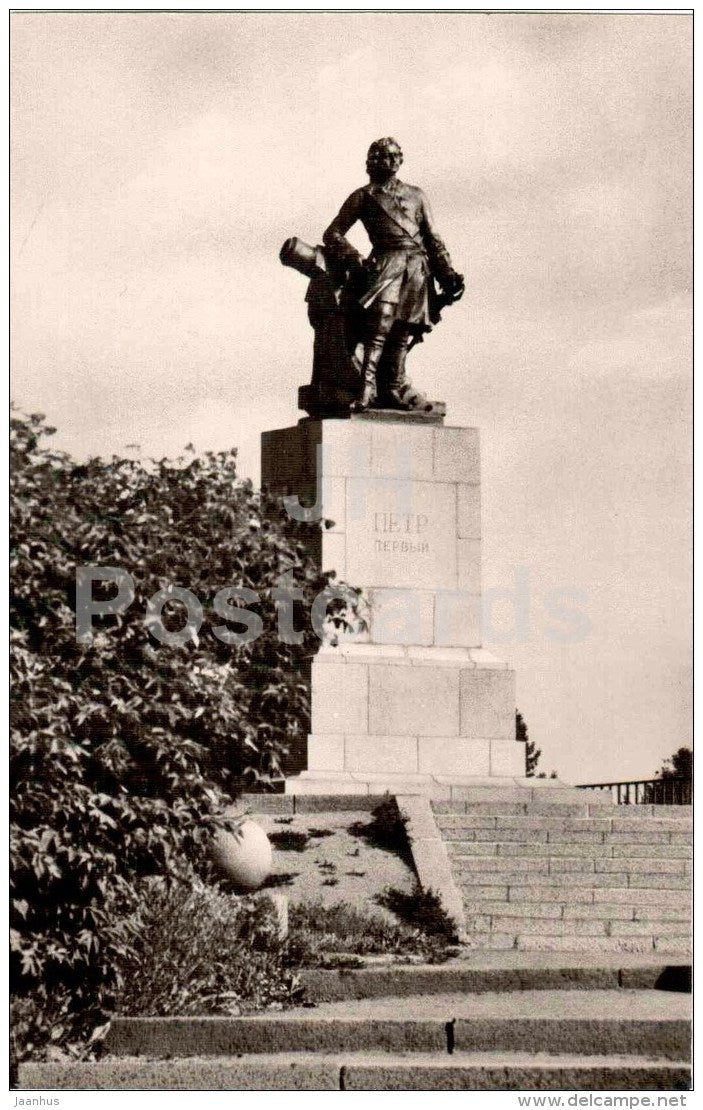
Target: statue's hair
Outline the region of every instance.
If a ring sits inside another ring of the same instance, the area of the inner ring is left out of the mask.
[[[392,149],[396,150],[399,159],[398,164],[402,164],[403,158],[403,153],[399,143],[393,138],[389,136],[380,139],[373,142],[369,148],[367,156],[368,157],[377,152],[386,152]]]

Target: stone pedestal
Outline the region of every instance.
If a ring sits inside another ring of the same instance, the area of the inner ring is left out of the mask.
[[[262,486],[290,498],[294,513],[298,502],[316,502],[322,518],[313,543],[322,570],[336,570],[337,578],[365,591],[367,631],[334,647],[324,645],[312,665],[312,730],[308,744],[307,772],[286,782],[286,791],[324,793],[441,792],[446,781],[524,776],[524,745],[516,742],[514,672],[481,647],[480,619],[481,599],[479,431],[442,425],[437,418],[426,420],[380,412],[343,419],[303,420],[296,426],[265,433],[262,438]]]

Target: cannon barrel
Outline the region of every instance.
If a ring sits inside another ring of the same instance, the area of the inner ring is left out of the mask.
[[[291,237],[285,241],[279,254],[279,258],[282,264],[295,269],[310,279],[319,271],[325,272],[326,268],[323,250],[320,246],[313,247],[297,237]]]

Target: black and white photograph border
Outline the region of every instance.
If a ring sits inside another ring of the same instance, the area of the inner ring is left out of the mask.
[[[692,215],[693,9],[95,9],[9,8],[10,293],[9,600],[9,1099],[13,1108],[111,1100],[297,1098],[296,1092],[474,1092],[513,1106],[687,1106],[691,1080],[692,740]]]

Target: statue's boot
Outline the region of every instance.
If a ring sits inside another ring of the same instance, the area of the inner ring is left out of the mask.
[[[382,337],[379,343],[369,344],[365,350],[363,368],[363,386],[361,396],[352,403],[351,409],[355,412],[361,412],[366,411],[373,406],[377,398],[376,375],[379,361],[383,352],[384,341]]]
[[[386,377],[379,403],[381,407],[407,411],[414,407],[413,402],[408,395],[411,391],[406,376],[405,364],[410,338],[409,329],[396,325],[392,330],[386,344]]]
[[[392,328],[394,307],[380,302],[373,313],[369,334],[364,351],[364,358],[362,370],[363,386],[361,395],[351,406],[352,411],[357,412],[366,411],[375,404],[377,397],[377,370]]]

